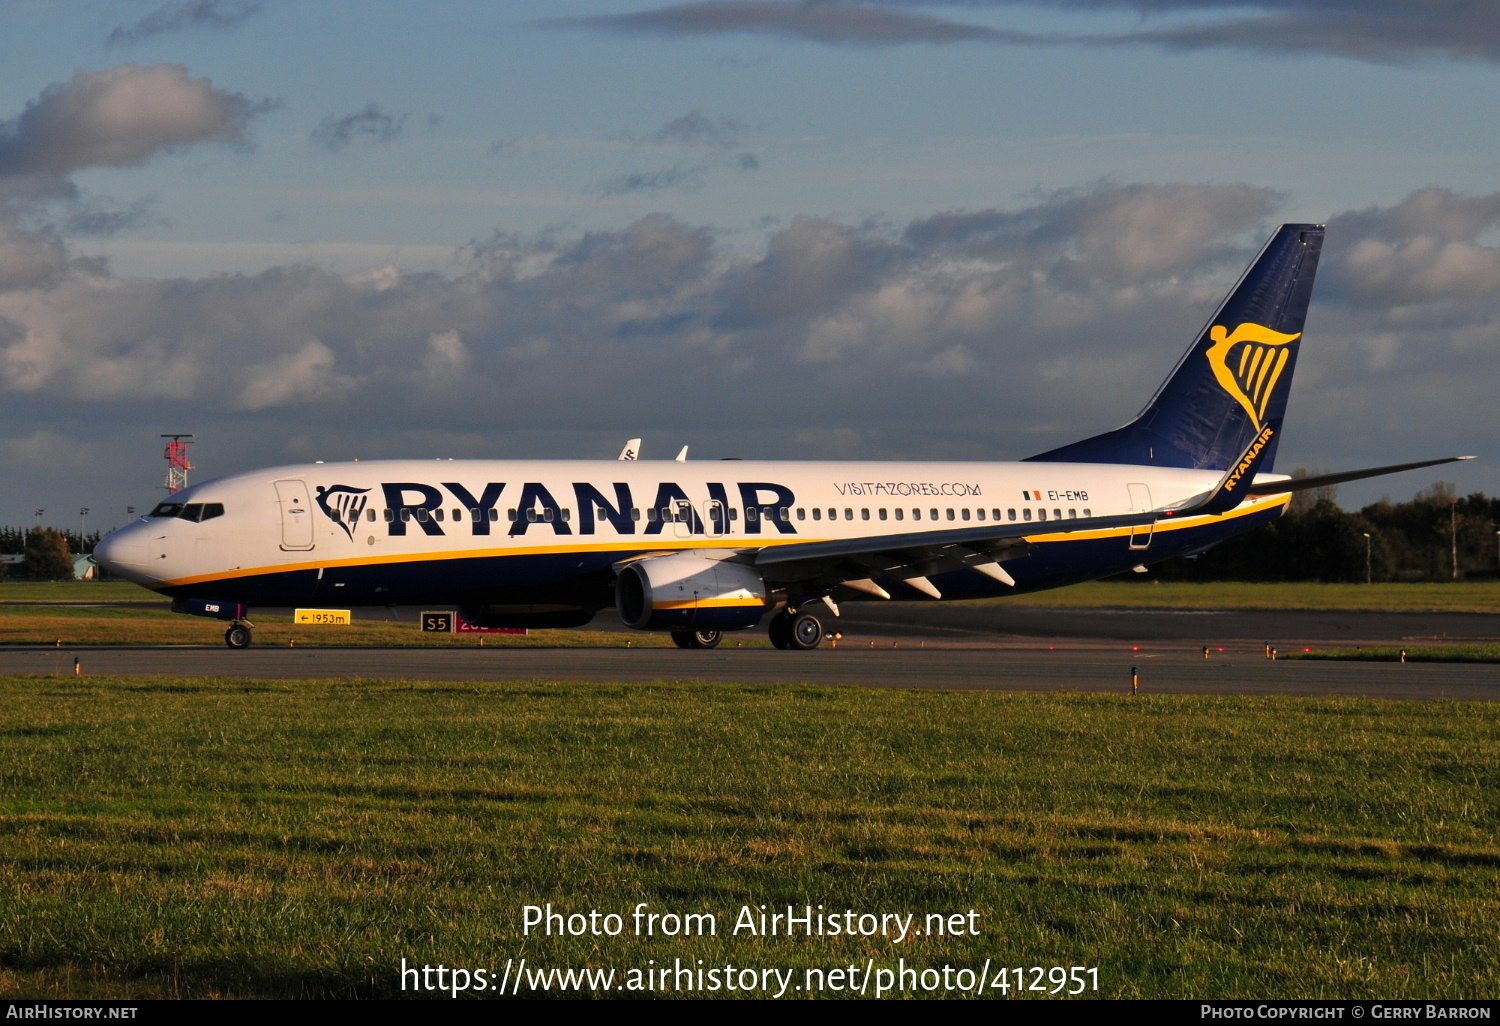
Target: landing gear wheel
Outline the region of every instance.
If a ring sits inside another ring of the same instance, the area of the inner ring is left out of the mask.
[[[769,639],[775,648],[785,650],[793,648],[792,627],[792,615],[784,611],[773,616],[768,625],[768,631]]]
[[[677,647],[685,649],[714,649],[722,642],[722,632],[715,630],[703,631],[673,631],[671,636]]]
[[[228,628],[225,633],[224,638],[226,645],[232,649],[243,649],[250,646],[252,639],[252,633],[250,628],[237,624]]]
[[[810,614],[800,614],[793,619],[790,630],[791,642],[790,648],[801,650],[809,650],[817,648],[823,639],[824,635],[824,629],[820,621],[814,616]]]

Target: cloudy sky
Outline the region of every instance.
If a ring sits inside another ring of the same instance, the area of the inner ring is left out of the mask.
[[[103,528],[161,496],[160,433],[194,432],[196,479],[283,462],[388,457],[613,457],[628,436],[645,436],[645,456],[808,458],[1016,459],[1127,421],[1165,375],[1258,245],[1280,221],[1326,221],[1330,231],[1277,468],[1344,468],[1466,452],[1483,458],[1442,475],[1466,491],[1500,492],[1500,132],[1500,6],[1492,0],[821,0],[337,2],[333,0],[0,0],[0,457],[0,523],[76,523],[82,505]],[[1423,473],[1342,491],[1345,505],[1410,495],[1438,475]]]

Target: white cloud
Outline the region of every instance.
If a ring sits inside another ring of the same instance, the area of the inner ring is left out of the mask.
[[[216,90],[207,78],[191,79],[185,67],[171,64],[148,67],[128,64],[99,71],[79,71],[69,83],[49,87],[16,118],[0,125],[0,175],[36,173],[61,176],[83,167],[142,165],[159,151],[179,149],[205,141],[244,143],[246,125],[258,107],[242,95]]]

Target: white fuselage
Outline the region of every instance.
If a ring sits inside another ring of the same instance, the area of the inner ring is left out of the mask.
[[[552,593],[641,554],[689,550],[750,551],[789,543],[928,532],[987,524],[1035,524],[1025,538],[1041,552],[1078,552],[1080,543],[1095,542],[1084,561],[1028,558],[1014,564],[1019,591],[1088,579],[1199,547],[1280,512],[1287,496],[1253,500],[1224,516],[1188,517],[1154,528],[1079,530],[1084,520],[1186,506],[1216,486],[1221,472],[1107,464],[698,461],[428,461],[402,460],[284,466],[206,481],[170,497],[190,514],[147,516],[111,535],[98,547],[98,561],[121,576],[166,593],[279,605],[318,602],[350,606],[445,601],[556,599]],[[954,596],[1015,592],[984,579]],[[1053,529],[1068,520],[1066,535]]]

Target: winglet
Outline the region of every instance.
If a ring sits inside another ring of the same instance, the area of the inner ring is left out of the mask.
[[[638,459],[642,440],[641,438],[634,438],[627,441],[618,458],[620,461],[634,461]]]

